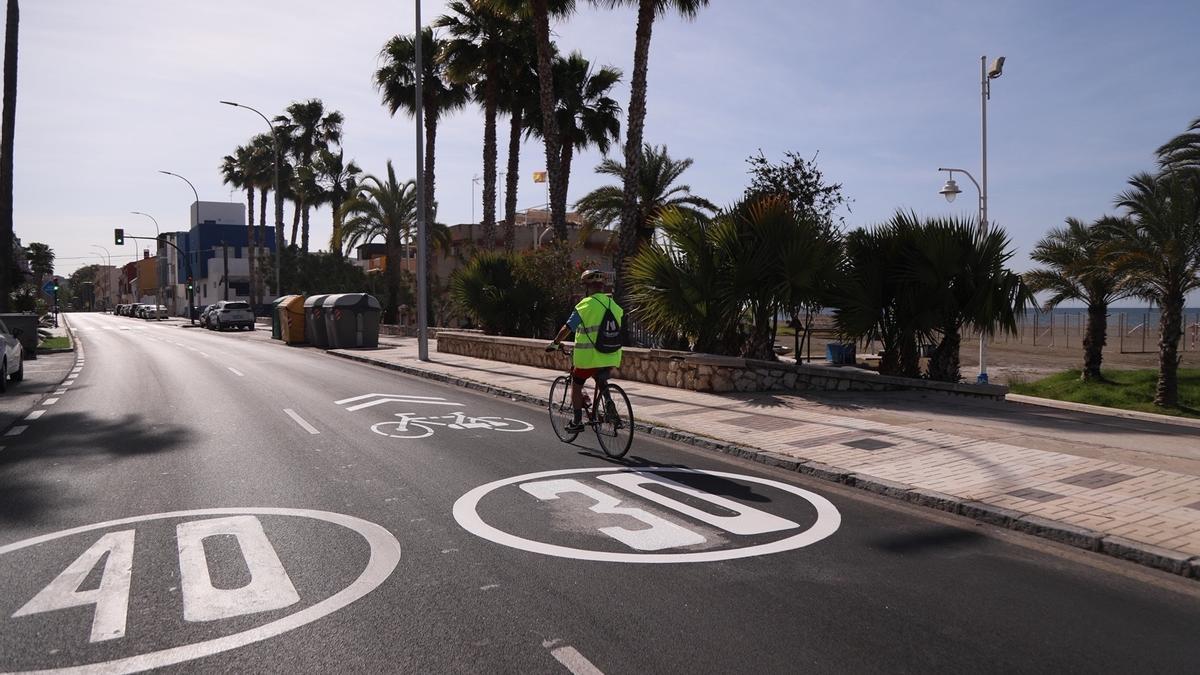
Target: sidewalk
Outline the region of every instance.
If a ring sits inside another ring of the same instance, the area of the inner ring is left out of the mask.
[[[623,381],[641,431],[737,455],[1111,555],[1200,579],[1200,428],[1011,403],[984,403],[940,395],[839,393],[814,396],[782,393],[712,394]],[[418,361],[415,338],[383,338],[379,350],[330,350],[331,354],[529,401],[544,402],[550,381],[561,372],[436,352],[436,341],[430,340],[430,362]]]

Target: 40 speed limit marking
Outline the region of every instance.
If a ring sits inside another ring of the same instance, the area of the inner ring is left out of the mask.
[[[711,562],[764,555],[802,548],[832,535],[840,527],[841,515],[829,500],[811,491],[769,479],[731,473],[669,467],[616,470],[609,468],[569,469],[526,474],[495,481],[473,489],[458,499],[453,508],[454,519],[466,530],[486,540],[525,551],[581,560],[635,563]],[[552,503],[565,497],[588,504],[586,511],[598,521],[624,523],[590,528],[604,539],[619,542],[626,551],[588,549],[561,545],[519,536],[483,521],[478,508],[484,497],[513,485],[532,499],[531,508],[539,502]],[[808,503],[816,513],[815,521],[806,528],[787,518],[684,483],[689,477],[709,477],[764,486],[793,495]],[[688,550],[708,544],[704,532],[720,532],[732,542],[731,547],[714,550]],[[779,537],[765,543],[762,538]],[[702,502],[708,508],[696,508]]]

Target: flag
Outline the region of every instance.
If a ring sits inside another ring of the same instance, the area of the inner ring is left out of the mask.
[[[536,183],[545,183],[547,179],[547,171],[533,171],[533,181]]]

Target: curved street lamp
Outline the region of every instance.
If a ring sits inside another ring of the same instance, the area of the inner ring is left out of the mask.
[[[976,187],[979,195],[979,216],[978,227],[980,235],[986,235],[988,230],[987,199],[987,102],[990,98],[990,81],[1001,76],[1005,60],[1003,56],[996,58],[991,67],[987,69],[987,58],[985,54],[981,59],[981,87],[982,185],[968,171],[958,168],[939,168],[938,172],[947,172],[949,176],[947,181],[939,192],[946,198],[947,202],[952,203],[961,191],[954,179],[954,173],[958,172],[967,176]],[[980,332],[979,369],[976,382],[980,384],[988,383],[986,356],[986,334]]]
[[[275,232],[276,247],[275,262],[275,295],[278,297],[283,295],[281,283],[281,261],[283,246],[283,204],[280,189],[281,150],[276,128],[269,118],[260,111],[252,107],[235,102],[222,100],[218,103],[249,110],[257,114],[267,123],[270,128],[274,155],[274,180]]]
[[[187,179],[181,175],[169,171],[159,170],[159,173],[176,177],[187,183],[192,190],[195,197],[196,211],[196,220],[197,226],[200,222],[199,215],[199,200],[198,193],[192,183]],[[189,301],[188,313],[191,323],[195,324],[195,308],[194,297],[195,295],[194,288],[189,292],[188,303]],[[189,238],[189,257],[191,254],[191,243]]]

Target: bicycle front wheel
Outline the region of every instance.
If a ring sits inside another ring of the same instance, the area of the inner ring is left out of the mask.
[[[573,410],[571,404],[571,390],[569,378],[565,376],[559,376],[552,383],[549,396],[549,413],[552,428],[560,440],[567,443],[574,441],[579,432],[570,432],[566,430],[567,425],[573,421]]]
[[[605,454],[613,458],[623,457],[631,447],[634,431],[634,422],[631,403],[623,390],[615,384],[608,384],[596,403],[596,421],[594,428],[598,440]]]

